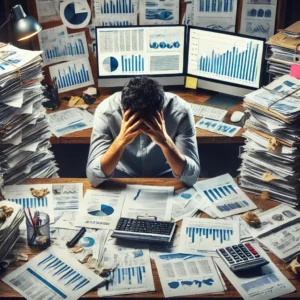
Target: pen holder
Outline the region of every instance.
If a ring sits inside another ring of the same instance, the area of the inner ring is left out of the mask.
[[[39,215],[39,224],[34,225],[27,219],[26,218],[27,236],[28,246],[31,248],[45,249],[50,246],[50,222],[49,215],[45,213],[40,212]]]

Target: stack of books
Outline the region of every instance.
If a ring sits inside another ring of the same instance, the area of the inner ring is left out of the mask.
[[[293,206],[299,205],[300,189],[300,125],[300,81],[288,75],[284,75],[267,86],[245,96],[244,103],[245,107],[249,110],[251,116],[246,122],[246,130],[244,134],[246,141],[242,155],[242,165],[240,171],[240,182],[241,186],[244,190],[257,194],[262,194],[267,198],[286,203]]]
[[[300,47],[298,47],[300,34],[300,20],[292,25],[273,36],[268,40],[267,45],[266,60],[267,58],[267,71],[270,75],[270,82],[278,78],[283,75],[289,74],[291,67],[291,65],[296,63],[299,64],[300,62]]]
[[[21,183],[27,178],[43,178],[55,176],[58,169],[54,160],[53,153],[49,150],[50,146],[49,141],[51,134],[42,102],[47,100],[44,96],[41,81],[43,80],[41,52],[23,50],[10,45],[5,45],[0,48],[0,173],[3,177],[4,185]]]

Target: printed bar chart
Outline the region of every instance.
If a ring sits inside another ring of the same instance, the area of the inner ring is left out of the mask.
[[[213,50],[210,56],[200,56],[199,67],[200,72],[204,72],[213,74],[221,76],[229,76],[227,77],[254,82],[256,81],[257,67],[258,49],[259,45],[253,45],[252,41],[247,44],[247,49],[243,51],[239,51],[238,47],[233,46],[231,50],[228,50],[222,54],[217,53]]]
[[[29,198],[11,199],[6,199],[9,201],[13,202],[22,206],[24,208],[22,209],[29,208],[47,207],[48,207],[48,199],[47,197],[45,198]]]
[[[145,68],[144,63],[144,58],[140,55],[133,55],[130,57],[125,58],[127,57],[123,55],[121,56],[122,64],[122,72],[144,72]]]
[[[106,22],[103,21],[102,24],[102,26],[132,26],[133,24],[132,22],[126,21],[116,21],[110,22],[112,21]]]
[[[65,69],[62,70],[58,69],[58,71],[59,75],[57,80],[59,89],[60,88],[64,88],[75,85],[84,83],[90,81],[89,74],[85,67],[83,63],[78,71],[77,69],[75,64],[74,63],[73,67],[68,66],[68,70],[67,73]]]
[[[233,11],[233,1],[235,0],[200,0],[199,11],[202,12],[218,12],[222,13],[231,12]]]
[[[226,241],[230,241],[230,239],[233,234],[233,230],[225,229],[214,229],[210,228],[194,227],[187,227],[186,230],[186,234],[188,238],[188,242],[191,243],[197,243],[204,240],[209,240],[216,241],[218,240],[220,244],[223,244],[225,240]]]
[[[119,268],[114,270],[111,276],[111,280],[107,282],[106,287],[106,291],[107,289],[108,291],[110,286],[116,286],[121,284],[132,285],[130,284],[137,285],[141,285],[146,283],[145,280],[146,270],[144,266],[135,266],[137,267]]]
[[[135,12],[134,6],[132,2],[132,0],[118,0],[114,1],[110,0],[111,1],[105,0],[103,5],[101,5],[101,13],[104,14],[131,14]]]
[[[214,202],[223,198],[225,198],[233,194],[237,194],[237,192],[232,185],[225,185],[227,186],[222,186],[211,189],[205,190],[203,191],[204,193],[211,202]]]

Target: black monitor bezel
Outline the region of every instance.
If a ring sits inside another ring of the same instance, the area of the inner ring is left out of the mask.
[[[245,88],[251,90],[256,90],[262,87],[263,85],[265,70],[265,61],[266,43],[266,39],[258,37],[249,36],[247,35],[234,33],[230,32],[226,32],[218,30],[214,30],[206,28],[195,26],[188,26],[187,35],[187,43],[186,60],[185,64],[186,68],[186,76],[188,76],[208,81],[222,84],[241,88]],[[191,29],[195,29],[221,34],[234,36],[243,38],[252,39],[254,40],[263,42],[263,50],[261,64],[261,72],[259,82],[259,87],[254,87],[241,84],[238,84],[220,80],[198,76],[194,74],[188,73],[189,48],[190,44],[190,31]]]
[[[128,26],[96,26],[95,28],[96,42],[96,52],[97,74],[97,78],[100,79],[111,79],[126,78],[130,78],[139,76],[160,77],[171,77],[186,76],[187,66],[186,64],[187,60],[187,43],[186,45],[187,38],[186,40],[187,34],[187,26],[183,24],[173,24],[171,25],[146,25],[138,26],[140,25]],[[184,29],[184,39],[183,60],[183,69],[182,73],[170,74],[134,74],[128,75],[108,76],[102,76],[100,75],[98,59],[98,38],[97,29],[106,29],[104,28],[111,29],[122,29],[127,28],[131,29],[136,28],[143,28],[146,27],[151,27],[149,28],[158,27],[183,27]]]

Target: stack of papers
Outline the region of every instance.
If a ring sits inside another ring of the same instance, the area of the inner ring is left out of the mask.
[[[24,217],[23,211],[21,206],[10,202],[5,200],[0,202],[0,208],[4,206],[6,206],[13,209],[13,213],[9,216],[7,217],[5,221],[0,221],[0,262],[3,260],[13,246],[17,240],[19,236],[19,227]]]
[[[43,94],[43,89],[41,83],[43,79],[41,53],[40,51],[29,51],[20,49],[10,45],[1,48],[0,55],[0,127],[0,169],[4,169],[4,184],[13,184],[20,183],[27,178],[45,178],[54,176],[58,169],[54,161],[54,157],[52,153],[49,149],[51,145],[49,141],[51,134],[48,123],[45,116],[45,110],[41,103],[46,100]]]
[[[244,148],[245,152],[241,156],[243,160],[241,168],[241,187],[245,190],[253,193],[260,194],[264,191],[269,193],[270,199],[287,203],[294,206],[299,205],[299,163],[300,153],[299,149],[300,137],[299,120],[300,122],[300,104],[299,97],[300,81],[288,75],[286,75],[276,80],[264,88],[260,89],[245,96],[244,104],[249,110],[251,117],[246,123],[247,130],[244,134],[246,141]]]

